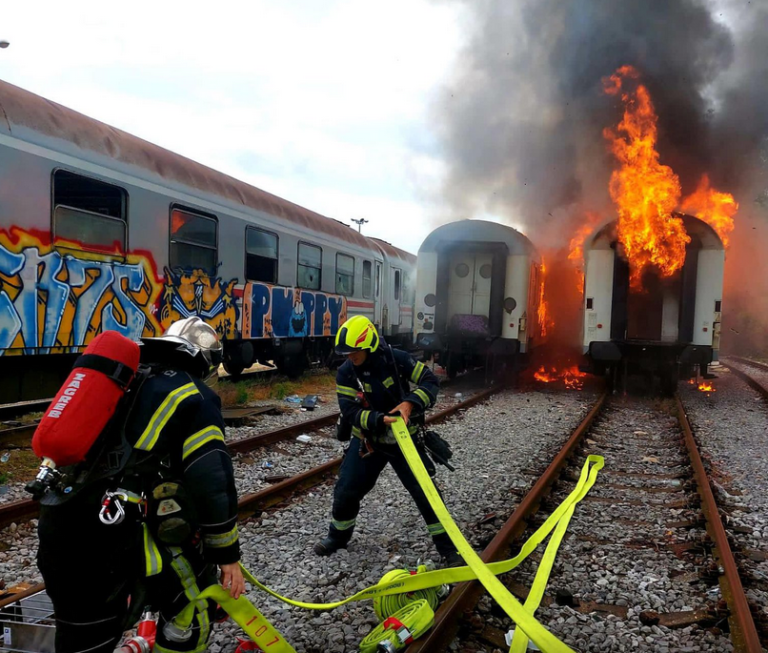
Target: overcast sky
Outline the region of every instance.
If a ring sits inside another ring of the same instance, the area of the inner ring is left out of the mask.
[[[434,99],[447,80],[462,46],[462,22],[468,18],[455,3],[403,0],[375,4],[358,0],[301,0],[198,3],[163,0],[113,3],[78,0],[74,2],[5,2],[0,23],[0,38],[11,42],[10,48],[0,51],[0,78],[316,211],[347,222],[359,216],[370,220],[363,231],[414,252],[434,225],[435,205],[432,200],[445,173],[436,138]]]

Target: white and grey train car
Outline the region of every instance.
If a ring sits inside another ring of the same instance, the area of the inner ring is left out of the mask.
[[[273,360],[288,373],[296,374],[311,360],[328,356],[338,325],[353,314],[366,314],[382,327],[385,338],[406,343],[412,340],[412,292],[407,286],[414,273],[414,258],[397,248],[364,237],[354,229],[9,84],[0,81],[0,394],[4,402],[51,395],[72,360],[101,330],[117,330],[134,339],[160,334],[174,320],[196,314],[216,328],[225,342],[225,366],[235,374],[258,360]]]
[[[711,227],[699,219],[684,214],[682,220],[691,241],[686,248],[685,263],[680,271],[666,280],[651,272],[644,275],[641,289],[631,288],[628,262],[617,252],[616,222],[605,225],[585,245],[585,282],[583,336],[583,351],[588,356],[593,373],[607,375],[614,387],[624,385],[628,375],[641,374],[658,377],[665,392],[673,392],[679,377],[689,375],[698,368],[704,376],[708,364],[718,359],[725,252],[722,241]]]
[[[443,225],[429,234],[419,249],[416,291],[416,346],[424,350],[426,356],[436,358],[450,377],[472,366],[503,362],[516,367],[539,341],[538,308],[541,258],[528,238],[510,227],[498,223],[478,220],[462,220]]]

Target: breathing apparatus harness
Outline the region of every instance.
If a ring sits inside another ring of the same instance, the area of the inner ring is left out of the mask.
[[[423,412],[418,412],[413,416],[412,423],[418,424],[419,428],[412,436],[425,466],[431,477],[435,475],[436,471],[434,463],[444,465],[451,471],[456,471],[449,461],[453,455],[450,444],[435,431],[426,428]],[[386,344],[385,348],[386,354],[382,352],[388,365],[392,365],[393,377],[396,381],[396,391],[393,392],[395,384],[385,388],[398,405],[404,401],[407,394],[403,386],[403,379],[396,361],[391,345]],[[349,421],[340,415],[337,424],[336,434],[339,441],[348,441],[352,435],[352,427]],[[366,394],[365,387],[358,375],[353,365],[353,371],[359,389],[356,400],[361,407],[369,409],[372,405]],[[360,456],[364,458],[369,456],[376,450],[372,442],[363,432],[363,446],[360,450]]]

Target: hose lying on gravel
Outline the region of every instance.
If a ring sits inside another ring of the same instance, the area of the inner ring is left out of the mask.
[[[383,621],[411,603],[421,599],[425,600],[433,611],[437,609],[439,602],[448,592],[448,586],[443,586],[426,588],[407,593],[376,596],[373,600],[373,607],[379,621]],[[404,569],[397,569],[389,572],[383,576],[380,582],[384,583],[434,570],[434,567],[429,567],[425,565],[419,565],[415,571]]]
[[[241,565],[245,579],[255,587],[290,605],[313,610],[328,610],[357,600],[391,598],[431,589],[436,594],[426,593],[421,600],[431,612],[430,601],[437,600],[437,587],[446,584],[478,579],[519,627],[512,645],[515,653],[526,650],[529,637],[543,650],[553,653],[575,653],[571,648],[547,631],[533,616],[545,588],[559,544],[562,540],[575,507],[591,489],[605,460],[600,456],[589,455],[583,467],[576,487],[524,544],[518,554],[512,559],[485,564],[465,539],[445,507],[440,496],[426,472],[402,419],[398,419],[393,426],[393,431],[413,471],[440,520],[468,566],[412,573],[401,570],[387,574],[380,582],[342,600],[330,603],[308,603],[284,597],[260,582]],[[263,650],[267,645],[272,653],[295,653],[295,651],[244,596],[235,600],[219,585],[213,585],[203,590],[173,621],[182,630],[189,628],[194,617],[196,605],[200,600],[210,598],[218,602]],[[519,566],[553,530],[555,532],[537,573],[525,609],[495,577]],[[386,614],[381,602],[377,613]],[[397,602],[387,603],[387,607],[397,607]]]
[[[393,650],[398,651],[403,649],[430,629],[434,623],[434,611],[426,599],[419,599],[409,603],[387,618],[372,630],[361,642],[359,646],[360,653],[375,653],[380,650],[379,645],[386,642],[392,645],[385,650]]]

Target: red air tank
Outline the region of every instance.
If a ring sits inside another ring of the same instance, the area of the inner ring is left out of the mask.
[[[35,454],[44,459],[44,464],[51,468],[72,465],[83,461],[86,455],[114,413],[130,382],[138,369],[140,357],[139,344],[114,331],[106,331],[96,337],[77,360],[71,373],[54,398],[34,434],[32,444]]]

